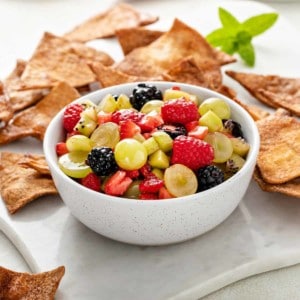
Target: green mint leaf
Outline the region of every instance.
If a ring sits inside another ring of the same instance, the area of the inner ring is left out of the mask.
[[[249,43],[240,44],[238,45],[238,49],[237,51],[242,59],[244,60],[246,64],[252,67],[254,66],[255,62],[255,53],[253,45],[252,45],[250,41]]]
[[[225,28],[229,31],[233,32],[234,33],[238,30],[240,26],[240,22],[228,11],[223,8],[219,7],[219,17],[222,24],[224,28]]]
[[[236,40],[237,40],[239,44],[249,44],[251,42],[252,38],[252,37],[247,31],[241,30],[243,31],[239,31],[236,36]]]
[[[224,28],[220,28],[215,30],[206,36],[207,41],[212,45],[216,47],[221,46],[230,38],[231,38],[231,34]]]
[[[262,14],[255,16],[252,17],[248,19],[242,23],[242,28],[248,32],[252,37],[256,36],[264,32],[268,29],[275,23],[278,18],[278,14],[276,13],[265,13],[267,14]]]
[[[223,43],[221,47],[221,49],[222,51],[227,53],[231,55],[235,53],[236,51],[237,53],[238,47],[238,42],[237,44],[236,40],[229,40],[229,39]]]

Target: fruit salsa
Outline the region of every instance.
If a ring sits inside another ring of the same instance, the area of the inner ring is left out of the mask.
[[[64,173],[86,187],[105,194],[127,198],[148,200],[176,198],[189,195],[209,189],[220,184],[240,170],[245,162],[250,146],[246,141],[239,123],[231,119],[231,110],[227,102],[219,98],[200,99],[195,95],[189,94],[175,85],[163,91],[159,90],[156,86],[145,83],[138,83],[130,95],[121,94],[117,95],[108,94],[97,105],[87,99],[67,106],[63,115],[63,126],[66,132],[66,137],[65,141],[57,143],[56,150],[58,157],[58,165]]]

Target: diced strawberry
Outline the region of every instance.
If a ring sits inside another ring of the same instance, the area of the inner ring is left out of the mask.
[[[142,132],[150,132],[154,129],[160,125],[161,125],[164,123],[162,118],[161,115],[155,112],[153,113],[151,113],[147,114],[138,121],[137,123],[140,127]]]
[[[139,169],[139,170],[142,175],[146,178],[149,176],[152,176],[153,175],[151,166],[148,164],[146,164]]]
[[[199,125],[195,127],[195,128],[188,132],[188,136],[189,136],[203,140],[207,134],[208,132],[208,127],[206,126],[201,126]]]
[[[154,193],[158,192],[161,187],[163,187],[164,183],[163,180],[160,179],[155,176],[148,176],[147,178],[142,181],[139,185],[139,189],[141,192],[142,193]]]
[[[56,144],[56,152],[58,156],[61,156],[69,152],[66,146],[66,143],[64,142],[60,142]]]
[[[174,196],[172,196],[172,194],[166,189],[167,188],[163,186],[163,187],[160,188],[159,191],[158,195],[159,199],[167,199],[174,198]]]
[[[123,171],[119,170],[109,178],[105,185],[105,186],[104,190],[106,194],[115,196],[119,196],[124,194],[128,188],[131,183],[132,183],[132,179],[131,178],[127,176],[126,171]]]
[[[158,196],[157,193],[141,193],[139,197],[139,199],[144,200],[158,200]]]
[[[84,186],[88,188],[96,191],[100,191],[101,183],[100,178],[94,173],[89,173],[88,175],[80,180],[80,183]]]
[[[135,136],[137,134],[141,132],[141,131],[140,127],[133,122],[133,121],[128,119],[128,120],[121,121],[119,122],[120,128],[120,139],[131,138]]]
[[[116,111],[112,114],[111,119],[111,121],[116,123],[118,124],[121,122],[119,121],[131,120],[136,123],[144,116],[144,114],[140,112],[135,111],[131,109],[123,109]]]
[[[172,90],[180,90],[182,89],[178,86],[174,86],[173,85]]]
[[[126,176],[127,176],[133,179],[138,178],[140,174],[138,170],[126,170]]]
[[[187,123],[184,125],[186,129],[188,132],[192,130],[197,126],[199,125],[199,124],[198,120],[194,120],[196,121],[192,121],[188,123]]]
[[[107,122],[110,122],[112,118],[112,113],[108,113],[103,111],[100,111],[97,116],[97,123],[100,125]]]
[[[152,136],[150,132],[146,132],[142,134],[146,140],[147,139],[150,138]]]
[[[80,119],[80,115],[83,110],[83,108],[81,104],[75,103],[76,104],[71,104],[67,106],[64,112],[63,117],[63,125],[67,132],[72,132],[75,126],[78,122]]]

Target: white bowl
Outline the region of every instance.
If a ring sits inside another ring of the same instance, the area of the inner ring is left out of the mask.
[[[63,110],[52,121],[47,129],[44,140],[44,153],[56,186],[62,199],[73,215],[84,224],[101,235],[123,242],[141,245],[161,245],[184,241],[200,235],[212,229],[226,219],[237,206],[245,194],[253,173],[259,148],[259,135],[255,123],[246,111],[234,102],[222,95],[204,88],[190,85],[171,82],[150,82],[162,90],[175,86],[180,86],[182,90],[198,96],[203,99],[210,97],[220,97],[230,104],[233,119],[241,124],[245,137],[251,147],[245,164],[239,172],[229,179],[216,187],[199,193],[184,197],[165,200],[134,200],[111,196],[90,190],[79,184],[64,174],[58,167],[55,147],[56,143],[64,140],[64,132],[62,124]],[[137,83],[130,83],[99,90],[76,100],[89,99],[97,104],[107,93],[116,94],[124,93],[129,95]]]

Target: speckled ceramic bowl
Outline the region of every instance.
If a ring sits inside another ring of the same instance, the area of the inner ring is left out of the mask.
[[[184,241],[200,235],[215,227],[227,218],[238,205],[246,191],[252,176],[259,148],[259,135],[255,124],[247,112],[234,102],[219,94],[203,88],[189,85],[176,83],[183,90],[196,95],[203,99],[210,97],[220,97],[229,103],[232,113],[232,118],[241,124],[246,138],[251,146],[245,165],[238,173],[223,183],[207,191],[184,197],[165,200],[134,200],[111,196],[90,190],[79,184],[64,174],[58,167],[55,146],[57,142],[64,140],[64,130],[62,124],[62,111],[54,118],[47,129],[44,141],[44,152],[56,186],[62,199],[74,216],[91,229],[104,236],[127,243],[142,245],[161,245]],[[115,94],[125,93],[129,95],[136,83],[116,86],[100,90],[83,97],[97,103],[108,93]],[[172,87],[175,83],[165,82],[151,82],[162,90]]]

